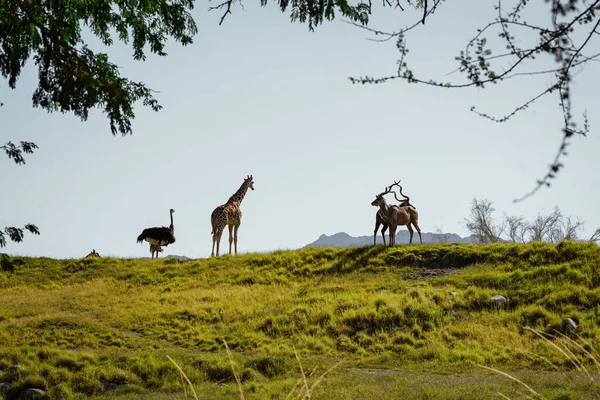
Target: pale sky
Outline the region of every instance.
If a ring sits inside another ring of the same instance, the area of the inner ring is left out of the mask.
[[[24,243],[11,243],[0,251],[12,254],[61,258],[83,257],[94,247],[102,256],[133,257],[149,256],[148,243],[138,244],[136,238],[144,228],[169,224],[169,208],[174,208],[176,242],[162,252],[197,258],[211,255],[210,213],[238,189],[246,175],[253,174],[256,190],[248,192],[241,206],[243,214],[238,245],[240,253],[299,248],[323,235],[344,232],[354,236],[373,234],[376,210],[370,201],[395,179],[402,179],[404,190],[418,210],[421,231],[442,230],[467,236],[464,220],[474,197],[493,200],[498,218],[504,213],[530,218],[557,205],[565,213],[585,220],[585,238],[600,226],[598,177],[599,113],[600,63],[594,63],[577,76],[573,89],[574,113],[588,112],[592,130],[587,138],[574,138],[565,167],[551,187],[516,205],[511,201],[529,191],[546,172],[561,140],[561,118],[556,97],[544,98],[503,125],[488,121],[468,111],[472,104],[484,111],[503,115],[548,86],[550,77],[522,77],[483,89],[444,89],[408,84],[399,80],[377,85],[352,85],[347,77],[394,75],[398,56],[394,41],[379,43],[365,40],[370,34],[340,21],[328,22],[309,33],[307,25],[289,22],[289,13],[282,14],[274,2],[261,9],[256,2],[245,1],[243,11],[238,5],[219,27],[220,13],[207,11],[209,3],[198,2],[194,14],[199,30],[191,46],[169,43],[166,58],[148,54],[147,62],[133,61],[131,48],[119,43],[107,50],[113,61],[122,67],[123,75],[149,85],[164,108],[158,114],[137,104],[132,136],[112,136],[106,116],[96,110],[85,123],[71,114],[49,113],[32,107],[31,96],[37,84],[37,69],[30,60],[14,91],[0,78],[0,142],[25,140],[37,143],[39,148],[22,167],[5,157],[0,157],[0,227],[37,223],[41,236],[26,235]],[[458,0],[446,3],[422,25],[407,36],[410,53],[406,60],[418,77],[465,82],[460,73],[444,76],[458,66],[454,58],[476,31],[495,16],[492,2]],[[369,27],[393,30],[413,23],[418,14],[382,9],[378,2]],[[549,19],[546,4],[536,4],[539,18]],[[228,250],[227,230],[221,240],[222,254]]]

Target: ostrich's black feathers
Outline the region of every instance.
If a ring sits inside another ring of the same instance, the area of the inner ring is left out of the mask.
[[[141,243],[145,240],[151,243],[156,244],[160,246],[166,246],[175,242],[176,240],[171,230],[167,227],[163,226],[164,227],[157,227],[147,228],[143,230],[141,234],[137,238],[137,242]]]

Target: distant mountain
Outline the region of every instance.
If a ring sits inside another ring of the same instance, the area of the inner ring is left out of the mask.
[[[190,260],[192,259],[186,256],[178,255],[168,255],[163,258],[174,258],[180,261],[185,261]]]
[[[373,244],[373,235],[353,237],[344,232],[340,232],[330,236],[323,234],[315,241],[303,247],[305,248],[314,247],[349,247],[371,245]],[[464,238],[454,233],[441,233],[441,234],[426,232],[422,232],[423,239],[423,243],[477,243],[476,238],[472,235]],[[410,237],[408,230],[399,230],[396,235],[396,240],[397,244],[408,244]],[[419,235],[415,232],[413,236],[413,244],[419,243]],[[383,244],[382,238],[380,233],[377,234],[377,244]],[[386,242],[390,239],[386,231]]]

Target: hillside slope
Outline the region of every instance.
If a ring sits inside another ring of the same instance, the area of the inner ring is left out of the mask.
[[[571,362],[525,326],[544,332],[567,333],[561,322],[565,316],[574,320],[586,351],[600,348],[600,250],[597,245],[566,243],[555,245],[439,245],[309,249],[186,261],[101,259],[59,260],[44,258],[3,259],[0,282],[0,382],[7,399],[28,387],[40,387],[53,398],[72,398],[104,395],[128,398],[174,398],[184,391],[178,371],[165,356],[174,357],[205,398],[237,398],[235,384],[222,339],[227,342],[248,398],[283,398],[295,385],[299,372],[295,349],[307,372],[319,367],[312,380],[343,358],[344,364],[321,381],[321,398],[397,398],[400,392],[407,398],[489,398],[500,389],[516,390],[506,379],[474,366],[478,364],[518,371],[542,387],[542,393],[554,396],[564,393],[591,398],[600,394],[599,385],[580,384],[585,374],[566,372],[575,370]],[[591,372],[594,365],[581,350],[571,347]],[[507,302],[500,306],[490,299],[494,295],[505,295]],[[380,369],[382,374],[364,373],[370,368]],[[452,380],[441,379],[439,373],[452,374]],[[22,365],[16,372],[9,366]],[[419,382],[431,382],[425,388]]]

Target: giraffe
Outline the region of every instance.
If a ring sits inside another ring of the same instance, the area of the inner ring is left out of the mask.
[[[237,255],[237,233],[241,223],[242,213],[240,209],[240,205],[248,189],[254,190],[253,183],[253,179],[252,175],[248,175],[240,187],[229,199],[226,203],[215,208],[211,215],[212,233],[211,231],[213,241],[211,257],[215,255],[215,243],[216,245],[216,255],[219,256],[219,249],[221,236],[225,227],[228,226],[229,230],[229,254],[231,254],[232,246],[232,242],[234,243],[235,255]]]

